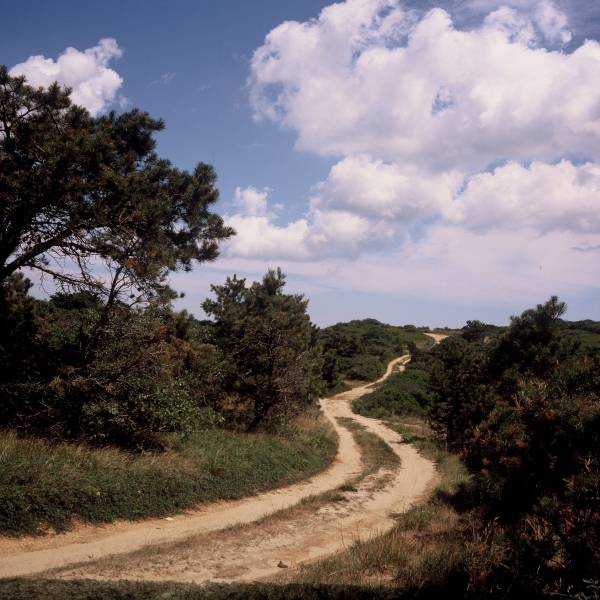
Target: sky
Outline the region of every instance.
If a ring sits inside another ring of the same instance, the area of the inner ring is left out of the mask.
[[[336,3],[312,0],[218,0],[40,1],[2,0],[3,18],[0,24],[0,61],[38,86],[57,81],[73,88],[72,99],[95,114],[138,107],[165,121],[166,129],[157,136],[159,154],[186,170],[202,160],[216,167],[221,198],[215,209],[237,232],[214,262],[172,276],[172,286],[186,294],[177,304],[202,318],[201,302],[215,285],[234,273],[255,281],[269,268],[280,266],[287,275],[288,291],[306,294],[312,319],[321,326],[356,318],[373,317],[389,323],[460,327],[469,318],[504,324],[509,317],[556,294],[569,305],[568,319],[600,318],[600,4],[597,0],[348,0]]]

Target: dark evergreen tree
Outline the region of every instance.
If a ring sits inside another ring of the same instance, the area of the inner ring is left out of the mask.
[[[214,319],[213,342],[222,352],[225,374],[225,389],[234,405],[232,409],[247,430],[276,425],[283,418],[298,412],[315,401],[321,389],[322,358],[316,338],[316,331],[306,311],[308,302],[300,295],[283,294],[286,276],[278,269],[266,274],[261,282],[256,282],[247,287],[245,279],[229,278],[223,286],[211,286],[216,298],[206,300],[203,305],[205,312]]]
[[[55,84],[46,89],[27,86],[24,77],[11,77],[5,67],[0,66],[0,286],[14,272],[27,268],[49,275],[62,285],[74,291],[88,290],[99,295],[109,309],[118,298],[129,297],[133,300],[143,300],[167,293],[166,276],[170,270],[191,268],[194,263],[214,259],[218,252],[218,243],[233,233],[210,208],[218,199],[213,167],[200,163],[192,173],[177,169],[156,154],[154,134],[163,128],[163,123],[138,110],[92,118],[86,110],[71,103],[69,90]]]

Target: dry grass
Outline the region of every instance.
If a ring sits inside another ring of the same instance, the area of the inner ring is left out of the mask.
[[[348,549],[325,560],[304,566],[294,574],[285,574],[285,580],[304,585],[357,585],[375,588],[386,586],[399,590],[411,590],[445,585],[447,578],[460,566],[464,566],[473,547],[467,547],[463,530],[466,525],[455,510],[441,499],[457,492],[460,486],[468,484],[467,471],[457,458],[436,447],[426,423],[413,418],[404,423],[398,420],[388,424],[410,439],[424,455],[436,461],[442,478],[429,501],[397,516],[397,524],[393,530],[375,539],[357,542]]]

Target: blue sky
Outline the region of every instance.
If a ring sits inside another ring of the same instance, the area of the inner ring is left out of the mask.
[[[48,2],[4,1],[0,36],[1,61],[33,78],[49,76],[37,55],[56,62],[69,46],[80,52],[97,47],[102,38],[115,41],[92,54],[101,74],[115,75],[111,81],[59,69],[56,78],[98,86],[99,110],[137,106],[167,121],[158,139],[159,153],[185,169],[202,160],[216,166],[222,199],[216,210],[227,217],[240,233],[215,264],[198,266],[191,275],[176,274],[173,284],[187,294],[181,305],[197,313],[210,285],[235,272],[255,279],[269,267],[281,265],[288,274],[289,289],[308,295],[312,319],[322,325],[353,318],[375,317],[388,322],[456,326],[473,317],[497,323],[556,292],[570,305],[569,318],[600,318],[599,218],[600,54],[600,7],[593,1],[469,0],[450,2],[402,2],[394,0],[350,0],[329,8],[330,2],[278,0]],[[424,104],[442,108],[439,115],[423,108]]]

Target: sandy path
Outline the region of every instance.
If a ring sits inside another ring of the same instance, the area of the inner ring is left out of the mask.
[[[398,445],[399,436],[376,420],[358,416],[351,412],[351,400],[372,390],[371,383],[321,401],[324,413],[332,422],[339,436],[338,452],[331,467],[309,480],[238,501],[206,504],[197,510],[169,519],[157,519],[134,523],[122,522],[104,526],[82,526],[69,533],[42,538],[0,539],[0,577],[29,575],[59,568],[65,569],[61,576],[82,577],[148,579],[175,579],[189,581],[219,580],[223,581],[252,580],[275,573],[280,559],[291,564],[324,556],[342,548],[357,537],[364,538],[393,527],[392,513],[403,511],[421,497],[435,476],[435,466],[406,444]],[[299,526],[278,520],[278,529],[265,534],[269,520],[250,529],[250,538],[243,545],[244,531],[226,532],[220,531],[235,524],[251,523],[265,516],[295,505],[303,499],[338,487],[359,474],[362,466],[360,453],[349,431],[338,424],[335,417],[352,417],[389,443],[402,460],[402,467],[383,490],[358,494],[341,509],[326,510],[309,523],[304,517]],[[142,561],[122,555],[105,566],[88,564],[110,556],[128,554],[152,546],[165,547]],[[185,548],[193,553],[192,561],[188,556],[177,562],[177,554],[168,546],[183,540]],[[403,365],[410,359],[408,354],[391,362],[380,382],[390,375],[396,365]],[[231,538],[229,556],[225,541],[225,537]],[[77,563],[75,570],[67,568]]]

